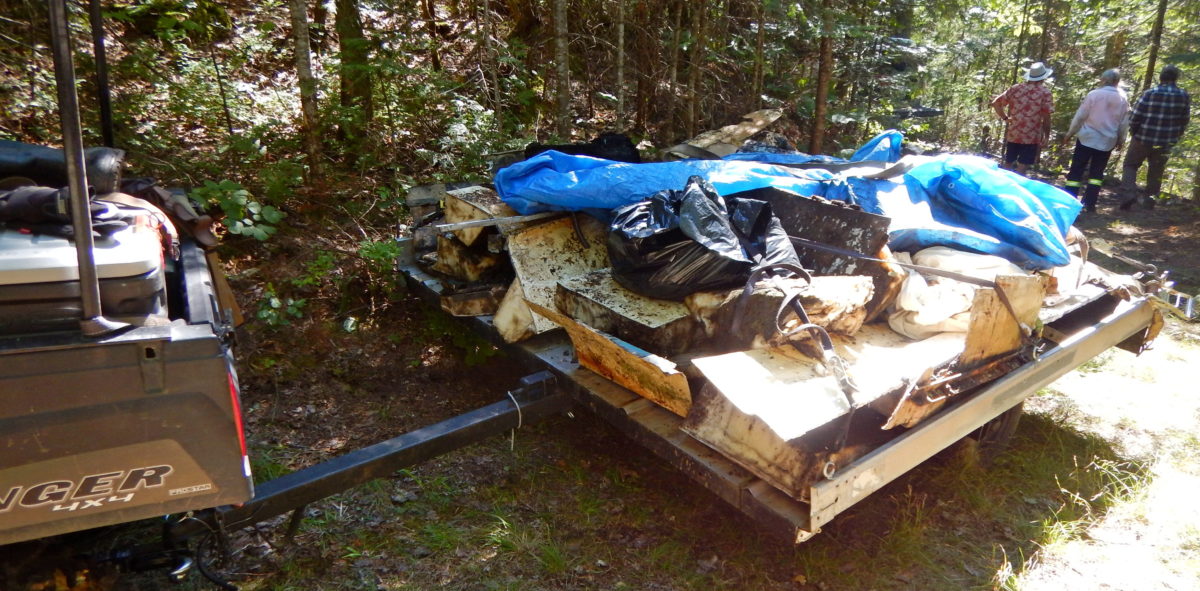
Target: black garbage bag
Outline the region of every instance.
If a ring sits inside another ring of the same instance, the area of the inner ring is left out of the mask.
[[[74,234],[70,213],[69,191],[65,188],[57,189],[47,187],[25,186],[10,190],[0,190],[0,225],[26,229],[34,233],[72,238]],[[89,200],[89,207],[93,233],[96,237],[110,235],[128,226],[132,216],[113,205]]]
[[[52,187],[63,187],[68,185],[67,165],[64,150],[9,140],[0,140],[0,179],[11,177],[23,177],[31,180],[38,185]],[[107,194],[118,190],[125,154],[123,150],[104,147],[85,148],[84,154],[87,180],[96,194]]]
[[[693,292],[742,286],[755,268],[778,264],[800,265],[797,255],[781,225],[765,201],[721,197],[709,183],[699,176],[692,176],[684,190],[660,192],[643,201],[622,207],[614,211],[607,243],[614,279],[623,286],[642,295],[662,299],[681,300]]]
[[[531,143],[525,148],[524,155],[526,159],[549,150],[559,151],[565,154],[589,156],[622,162],[641,163],[640,153],[627,135],[606,131],[588,143],[566,144],[549,144]]]

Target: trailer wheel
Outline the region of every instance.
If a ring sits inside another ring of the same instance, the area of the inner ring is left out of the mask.
[[[1023,412],[1023,401],[985,424],[968,436],[976,442],[980,464],[985,467],[991,465],[1007,447],[1018,426],[1020,418]]]

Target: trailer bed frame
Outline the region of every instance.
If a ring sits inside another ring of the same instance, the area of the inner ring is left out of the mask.
[[[1024,399],[1105,350],[1145,331],[1157,312],[1147,297],[1117,302],[1099,307],[1099,320],[1059,342],[1047,340],[1037,359],[968,395],[936,415],[837,471],[833,476],[810,487],[811,504],[794,499],[680,429],[684,419],[579,365],[571,342],[562,330],[554,330],[515,344],[503,343],[488,316],[462,318],[477,332],[535,371],[549,370],[561,378],[556,382],[575,402],[606,421],[771,532],[797,543],[808,540],[835,516],[1000,415],[1020,404]],[[421,269],[411,256],[411,241],[402,238],[399,269],[413,293],[436,307],[441,296],[449,291],[447,283]]]

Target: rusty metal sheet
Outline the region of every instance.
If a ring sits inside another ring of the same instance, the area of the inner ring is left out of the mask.
[[[502,285],[482,285],[473,287],[440,297],[441,308],[452,315],[461,317],[491,315],[497,312],[499,304],[508,289]]]
[[[691,362],[710,383],[694,399],[684,430],[795,498],[803,499],[820,468],[803,437],[850,412],[851,406],[835,380],[815,359],[802,355],[789,346],[697,358]],[[844,360],[859,389],[853,396],[853,407],[860,407],[906,389],[908,384],[920,380],[929,367],[949,363],[962,351],[965,334],[945,333],[920,341],[911,341],[880,325],[867,325],[855,337],[833,336],[836,351]],[[849,448],[837,451],[840,462],[863,451]]]
[[[849,205],[817,198],[800,196],[787,191],[769,187],[743,193],[745,197],[767,201],[788,235],[878,258],[888,258],[886,248],[890,218],[866,212]],[[904,272],[886,264],[863,260],[794,243],[802,265],[817,275],[871,275],[874,285],[874,296],[868,304],[868,321],[878,315],[897,293]]]
[[[609,266],[607,250],[605,244],[607,228],[602,222],[585,214],[578,214],[572,218],[562,218],[515,231],[508,235],[508,249],[512,263],[523,290],[524,299],[553,310],[557,282],[563,278],[582,275]],[[536,334],[552,330],[556,325],[543,317],[534,314],[532,332]],[[573,219],[578,220],[578,235]]]
[[[686,416],[691,405],[691,393],[685,376],[677,370],[673,362],[633,346],[621,340],[574,321],[562,314],[532,302],[527,302],[532,310],[562,326],[570,336],[580,364],[680,416]]]
[[[436,259],[432,266],[433,270],[451,277],[470,282],[484,281],[498,279],[510,273],[510,267],[502,255],[489,252],[484,248],[467,246],[460,242],[452,233],[438,235]]]
[[[697,324],[689,314],[687,307],[679,302],[650,298],[626,289],[614,280],[608,268],[579,276],[560,279],[555,297],[556,309],[576,320],[659,354],[671,355],[690,350],[697,335]]]
[[[480,186],[471,186],[459,189],[447,191],[444,200],[445,223],[456,223],[516,216],[517,212],[502,202],[498,194],[493,190]],[[468,227],[452,231],[464,245],[472,246],[487,229],[487,227]]]

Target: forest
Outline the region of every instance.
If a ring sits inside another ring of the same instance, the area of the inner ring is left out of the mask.
[[[1052,68],[1053,135],[1031,176],[1060,186],[1072,153],[1064,137],[1075,110],[1105,69],[1118,68],[1132,103],[1169,63],[1181,68],[1180,88],[1200,93],[1200,2],[1193,0],[658,0],[263,0],[73,0],[68,3],[85,145],[125,149],[131,176],[147,176],[180,187],[221,221],[219,251],[247,321],[237,338],[257,478],[264,480],[493,399],[476,391],[483,371],[497,382],[519,378],[496,348],[414,299],[393,271],[397,230],[414,224],[405,198],[411,188],[436,182],[491,181],[494,161],[533,143],[583,143],[605,132],[626,133],[648,161],[668,147],[767,107],[784,113],[772,128],[802,152],[845,157],[882,130],[899,129],[913,151],[970,153],[999,158],[1005,127],[988,104],[1038,61]],[[1074,541],[1150,476],[1152,463],[1120,446],[1154,447],[1137,437],[1116,445],[1080,431],[1059,432],[1059,405],[1023,426],[1017,460],[1001,467],[995,481],[1023,493],[1003,496],[968,471],[952,475],[929,468],[803,550],[745,539],[751,525],[647,460],[604,425],[557,424],[440,460],[309,509],[299,533],[301,550],[283,551],[263,531],[241,532],[227,576],[253,588],[410,589],[980,589],[1091,588],[1110,579],[1121,589],[1166,588],[1200,572],[1196,530],[1178,548],[1160,531],[1168,557],[1145,558],[1159,570],[1142,581],[1119,578],[1119,561],[1060,563],[1041,552]],[[62,145],[45,1],[0,0],[0,139]],[[1190,225],[1164,218],[1173,245],[1200,236],[1200,133],[1193,122],[1167,163],[1160,203],[1187,211]],[[1181,286],[1200,289],[1200,266],[1194,246],[1179,256]],[[718,523],[715,533],[674,531],[683,523]],[[1179,444],[1195,470],[1195,436]],[[1119,155],[1108,166],[1109,187],[1121,176]],[[111,124],[101,119],[103,101],[111,104]],[[883,530],[853,530],[876,519]],[[1164,257],[1153,242],[1141,254]]]

